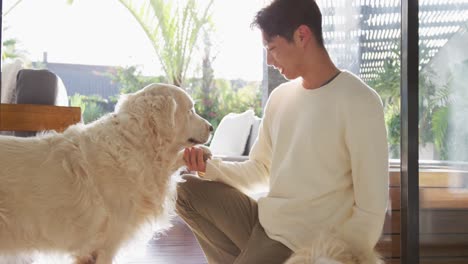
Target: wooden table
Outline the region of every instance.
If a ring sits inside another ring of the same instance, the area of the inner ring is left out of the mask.
[[[81,111],[80,107],[69,107],[45,105],[19,104],[0,104],[0,131],[34,131],[53,130],[60,132],[64,130],[69,126],[80,122],[81,118]]]

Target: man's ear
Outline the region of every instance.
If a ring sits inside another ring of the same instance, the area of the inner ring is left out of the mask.
[[[313,35],[310,28],[308,26],[304,25],[300,25],[296,30],[294,33],[294,37],[297,43],[301,44],[301,46],[305,46],[312,38],[313,40]]]

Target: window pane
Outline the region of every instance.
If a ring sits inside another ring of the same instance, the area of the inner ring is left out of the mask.
[[[420,188],[420,249],[421,263],[468,263],[468,226],[465,222],[468,218],[468,61],[468,34],[467,30],[468,14],[468,0],[447,1],[423,0],[419,2],[420,66],[419,104],[420,164],[419,182]]]

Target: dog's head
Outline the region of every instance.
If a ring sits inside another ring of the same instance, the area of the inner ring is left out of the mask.
[[[210,123],[201,117],[195,112],[194,103],[190,96],[183,90],[177,86],[166,84],[150,84],[141,90],[135,93],[127,95],[120,100],[116,108],[117,113],[125,113],[137,121],[142,129],[149,129],[151,133],[157,134],[164,137],[182,148],[205,143],[209,140],[213,128]]]

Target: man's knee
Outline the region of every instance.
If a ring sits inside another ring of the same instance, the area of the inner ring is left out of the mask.
[[[199,185],[202,184],[201,179],[195,176],[190,175],[186,175],[182,177],[183,181],[179,182],[177,185],[177,197],[176,208],[179,213],[182,211],[186,211],[189,206],[190,206],[190,202],[194,200],[194,194],[196,193]]]

